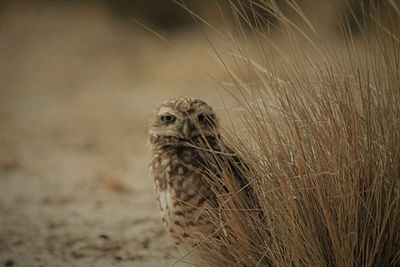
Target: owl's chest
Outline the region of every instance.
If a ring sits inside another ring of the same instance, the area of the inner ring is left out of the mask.
[[[207,193],[207,189],[203,182],[204,171],[201,162],[201,158],[197,151],[192,149],[181,150],[177,153],[160,153],[152,163],[152,173],[154,177],[155,185],[156,197],[162,216],[164,222],[176,224],[182,224],[181,220],[188,221],[193,221],[198,215],[205,201],[205,196]]]

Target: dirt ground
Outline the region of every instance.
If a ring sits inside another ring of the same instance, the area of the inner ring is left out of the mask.
[[[115,16],[103,1],[0,1],[0,266],[165,266],[173,264],[179,255],[162,226],[153,191],[153,181],[148,172],[149,153],[147,143],[147,125],[154,107],[166,100],[178,96],[189,96],[201,98],[213,106],[224,126],[226,106],[232,107],[233,100],[214,81],[230,81],[229,77],[212,55],[213,50],[203,32],[196,27],[163,33],[171,46],[137,24],[128,16]],[[216,40],[213,44],[224,55],[230,51]],[[330,21],[336,16],[329,9],[322,20]],[[321,17],[320,8],[315,7],[314,2],[310,9]],[[319,27],[325,26],[317,17]]]
[[[215,84],[208,76],[205,70],[223,78],[220,68],[207,53],[210,48],[201,33],[185,32],[171,34],[168,38],[175,46],[170,48],[158,38],[141,28],[131,20],[114,18],[102,5],[77,5],[70,1],[45,2],[46,6],[19,1],[2,5],[0,12],[0,266],[165,266],[174,262],[179,255],[163,228],[154,199],[153,182],[148,173],[147,123],[155,106],[169,98],[182,95],[200,97],[216,107],[222,107]]]

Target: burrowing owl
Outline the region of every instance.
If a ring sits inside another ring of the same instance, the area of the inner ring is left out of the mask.
[[[164,103],[156,109],[150,124],[149,135],[151,150],[151,173],[154,177],[156,197],[162,216],[163,222],[178,248],[182,253],[186,253],[200,240],[213,231],[213,224],[203,216],[203,212],[208,202],[216,197],[210,189],[209,183],[205,183],[207,174],[204,149],[198,148],[205,145],[215,151],[222,151],[224,146],[220,141],[216,116],[211,107],[202,100],[191,98],[178,98]]]

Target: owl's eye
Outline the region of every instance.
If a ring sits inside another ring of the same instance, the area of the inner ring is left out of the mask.
[[[161,117],[161,121],[168,123],[174,122],[176,118],[174,117],[176,116],[170,115],[164,115],[162,116]]]
[[[205,115],[203,114],[199,114],[197,118],[199,122],[201,122],[205,120]]]

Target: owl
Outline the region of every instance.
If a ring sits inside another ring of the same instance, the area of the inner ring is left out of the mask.
[[[161,213],[161,220],[180,251],[185,254],[192,250],[202,240],[215,231],[215,225],[204,216],[205,209],[215,206],[216,193],[211,187],[210,179],[218,179],[218,177],[210,175],[212,171],[209,156],[220,157],[221,152],[232,153],[221,141],[217,118],[212,108],[202,100],[191,98],[178,98],[166,102],[156,108],[149,129],[149,139],[151,150],[150,172],[154,178],[156,199]],[[226,159],[215,160],[223,164],[230,164],[233,170],[233,179],[241,179],[240,170],[244,165],[235,157],[235,164],[227,163]],[[245,183],[241,181],[241,187]]]

